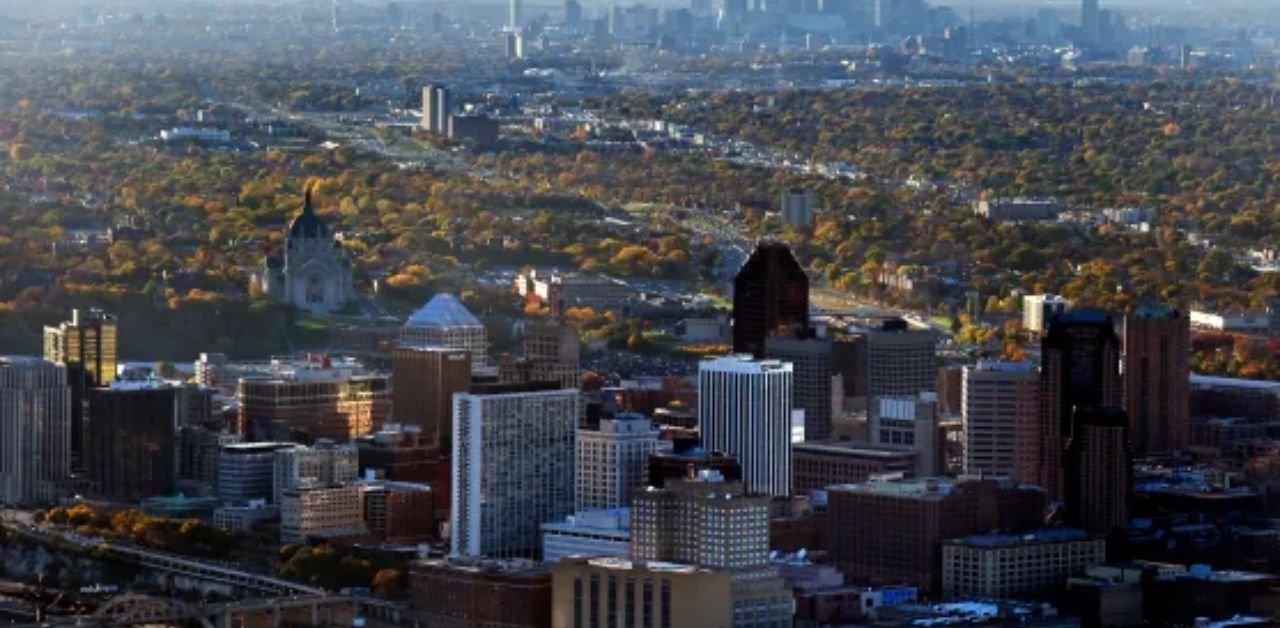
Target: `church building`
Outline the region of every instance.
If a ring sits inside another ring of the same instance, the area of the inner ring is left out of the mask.
[[[340,242],[335,239],[328,226],[314,211],[311,191],[308,187],[301,212],[290,222],[284,254],[268,257],[260,279],[262,291],[273,299],[316,314],[326,314],[341,309],[355,298],[351,263]]]

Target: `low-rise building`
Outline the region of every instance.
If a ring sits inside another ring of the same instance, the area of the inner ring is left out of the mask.
[[[552,579],[550,571],[544,566],[528,561],[452,560],[429,560],[415,562],[410,568],[410,612],[419,625],[446,628],[552,628]],[[556,623],[556,627],[571,625]]]
[[[575,556],[584,557],[595,557],[608,556],[626,558],[630,557],[631,529],[629,508],[619,508],[580,512],[562,522],[542,524],[543,538],[543,560],[548,563],[554,563],[564,558]]]
[[[295,487],[284,491],[279,505],[281,518],[281,544],[303,543],[315,538],[336,538],[366,535],[361,487],[357,485]]]
[[[728,572],[692,566],[652,561],[634,561],[613,557],[603,558],[572,558],[563,560],[552,567],[553,581],[552,625],[557,626],[659,626],[713,628],[732,628],[736,626],[767,625],[735,621],[731,578]]]
[[[998,222],[1027,221],[1052,221],[1057,219],[1063,208],[1056,199],[1005,198],[1003,199],[986,199],[975,202],[974,207],[974,214]]]
[[[1105,539],[1090,536],[1082,530],[1064,528],[1042,530],[1026,534],[983,534],[945,541],[942,546],[942,573],[943,595],[948,598],[1004,599],[1034,596],[1064,584],[1068,577],[1082,573],[1088,567],[1103,564],[1106,559]]]
[[[865,482],[873,476],[896,473],[911,474],[915,470],[916,451],[910,446],[849,441],[802,442],[792,446],[794,491],[798,494],[804,494],[833,485]]]
[[[420,541],[437,538],[438,525],[435,515],[433,490],[425,484],[376,480],[367,480],[360,484],[363,506],[364,525],[369,534],[385,541],[397,542]]]

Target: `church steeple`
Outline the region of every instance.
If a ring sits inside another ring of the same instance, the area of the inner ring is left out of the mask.
[[[305,189],[303,206],[301,212],[292,220],[289,231],[290,237],[327,238],[330,234],[326,223],[316,215],[313,205],[313,189],[311,185],[307,185]]]

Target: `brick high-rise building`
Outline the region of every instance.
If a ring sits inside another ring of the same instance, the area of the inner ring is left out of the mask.
[[[615,419],[603,419],[599,430],[579,430],[577,446],[577,511],[595,510],[630,506],[633,494],[645,485],[646,464],[651,454],[672,451],[672,442],[660,439],[660,432],[650,419],[641,415],[620,414]]]
[[[993,530],[1017,530],[1037,527],[1042,520],[1045,503],[1044,493],[1039,488],[989,480],[881,479],[866,483],[828,487],[828,554],[838,569],[849,577],[862,582],[896,584],[906,583],[930,592],[938,591],[941,584],[941,543],[945,540]]]
[[[119,382],[114,387],[90,389],[88,394],[89,416],[86,444],[86,467],[93,485],[93,494],[122,502],[139,502],[147,497],[172,494],[177,477],[177,436],[180,420],[179,396],[177,389],[163,384]]]
[[[748,490],[780,497],[789,496],[791,491],[791,470],[793,366],[789,363],[754,360],[747,356],[737,355],[701,362],[699,372],[699,421],[703,446],[711,450],[723,451],[735,456],[742,465],[743,477]]]
[[[1031,363],[1019,363],[983,361],[963,369],[962,379],[962,420],[964,440],[964,473],[971,475],[1012,478],[1022,482],[1036,483],[1039,471],[1040,429],[1039,374]]]
[[[451,451],[453,394],[469,391],[471,383],[472,364],[470,352],[464,349],[417,345],[399,345],[392,352],[392,415],[400,425],[419,427],[423,439],[433,455],[448,455]]]
[[[1063,460],[1066,445],[1073,435],[1073,419],[1076,408],[1117,407],[1121,405],[1122,387],[1119,368],[1120,348],[1112,317],[1102,312],[1090,311],[1076,311],[1054,316],[1042,343],[1042,363],[1040,391],[1041,441],[1039,484],[1046,489],[1051,500],[1062,499],[1064,489]]]
[[[66,366],[33,357],[0,357],[0,502],[19,505],[51,503],[61,495],[61,484],[71,476],[71,392],[68,386]]]
[[[84,310],[72,310],[72,320],[44,328],[43,359],[66,367],[66,377],[72,393],[70,433],[72,462],[78,466],[83,459],[88,389],[109,386],[116,378],[118,362],[118,332],[116,316],[94,309]]]
[[[1124,405],[1129,421],[1129,435],[1137,452],[1165,452],[1187,447],[1190,436],[1190,319],[1182,311],[1166,308],[1141,308],[1124,319]]]
[[[240,409],[240,432],[250,441],[281,441],[309,443],[319,439],[347,442],[380,428],[390,417],[391,401],[387,378],[379,375],[358,374],[349,368],[326,368],[303,364],[274,364],[273,373],[242,378],[236,391]]]
[[[733,349],[735,353],[751,354],[757,357],[764,357],[766,339],[771,335],[809,329],[809,278],[788,247],[780,242],[766,241],[759,244],[735,277],[733,300]]]
[[[767,358],[793,364],[793,406],[804,411],[804,440],[824,440],[830,438],[833,405],[832,388],[833,367],[832,362],[832,342],[824,338],[801,338],[793,336],[772,336],[766,340],[765,353]]]
[[[1129,511],[1132,488],[1132,462],[1127,435],[1128,420],[1124,411],[1118,408],[1078,408],[1074,417],[1074,431],[1066,450],[1064,496],[1067,521],[1072,525],[1091,531],[1108,532],[1126,526],[1129,522]]]
[[[452,556],[460,557],[509,558],[536,558],[541,551],[541,523],[560,521],[574,512],[576,434],[579,410],[578,390],[549,390],[535,386],[476,386],[471,393],[455,395],[451,524]]]

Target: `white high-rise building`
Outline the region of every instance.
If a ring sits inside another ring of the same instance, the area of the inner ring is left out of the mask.
[[[312,447],[301,446],[274,451],[273,484],[273,503],[279,505],[283,494],[287,490],[300,487],[323,486],[353,482],[359,477],[358,449],[352,444],[338,445],[331,441],[321,438]]]
[[[579,430],[577,446],[577,510],[581,511],[629,507],[633,493],[644,485],[647,457],[653,453],[672,451],[673,443],[660,438],[660,432],[651,420],[643,415],[622,414],[613,419],[602,419],[599,430]]]
[[[962,376],[962,418],[964,445],[964,473],[972,475],[1013,478],[1025,482],[1037,482],[1037,455],[1039,444],[1039,374],[1030,363],[983,361],[974,366],[965,367]]]
[[[737,457],[742,466],[744,483],[748,492],[789,497],[792,482],[791,430],[793,403],[793,364],[770,360],[757,360],[747,355],[736,355],[702,362],[699,372],[699,421],[703,447],[709,450],[726,452]]]
[[[1025,331],[1043,335],[1047,331],[1049,323],[1055,315],[1066,312],[1070,306],[1070,302],[1064,298],[1053,294],[1041,294],[1023,296],[1022,325]]]
[[[53,502],[58,496],[61,487],[71,474],[71,395],[65,367],[35,357],[0,357],[0,498],[5,504],[18,505]]]
[[[579,395],[578,390],[538,390],[526,385],[494,385],[473,387],[473,392],[454,396],[451,538],[451,553],[457,557],[510,558],[536,558],[541,549],[541,524],[560,521],[574,513],[575,469]]]

